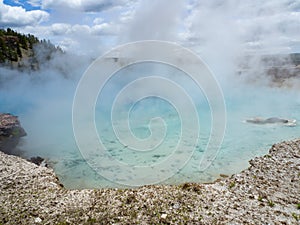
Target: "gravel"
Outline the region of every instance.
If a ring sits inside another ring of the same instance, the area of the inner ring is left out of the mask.
[[[240,173],[227,178],[225,177],[211,184],[189,183],[174,186],[160,185],[146,186],[134,189],[67,190],[62,186],[52,169],[36,165],[21,158],[0,152],[0,224],[300,224],[300,139],[273,145],[268,154],[262,157],[258,157],[250,161],[250,167]]]

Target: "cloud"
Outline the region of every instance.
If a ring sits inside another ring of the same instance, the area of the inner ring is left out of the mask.
[[[2,0],[0,3],[0,26],[5,27],[9,27],[9,26],[13,27],[17,27],[31,25],[35,25],[39,24],[44,21],[45,21],[49,18],[49,14],[46,12],[41,10],[37,10],[27,11],[23,8],[18,6],[11,6],[4,4]]]
[[[113,35],[115,36],[119,34],[120,26],[120,25],[113,23],[102,23],[100,24],[94,25],[92,28],[92,34],[99,35]]]
[[[41,0],[29,0],[28,3],[29,4],[34,7],[40,7],[41,5]]]
[[[66,23],[54,23],[50,25],[44,26],[27,26],[18,30],[23,33],[30,33],[35,35],[42,39],[49,39],[51,36],[51,41],[65,50],[79,54],[85,55],[89,55],[91,57],[98,57],[103,51],[103,49],[107,49],[116,43],[114,40],[119,33],[119,25],[112,22],[109,23],[103,22],[102,23],[89,26],[90,25],[84,25],[76,24],[74,25]],[[108,42],[109,41],[114,41],[114,43]]]
[[[52,35],[65,35],[68,31],[69,30],[71,29],[71,25],[63,23],[55,23],[57,24],[52,24],[49,30],[50,31]]]
[[[44,0],[42,3],[42,7],[45,8],[51,8],[64,7],[76,10],[88,12],[99,12],[112,8],[125,5],[129,2],[134,0],[117,0],[113,1],[109,0],[66,0],[62,1],[52,0]]]
[[[242,50],[249,51],[275,51],[279,52],[300,51],[300,5],[299,1],[285,0],[272,0],[263,2],[259,0],[230,0],[226,1],[214,0],[177,0],[173,2],[157,0],[118,0],[114,1],[106,0],[30,0],[22,7],[9,6],[0,2],[0,26],[11,26],[22,32],[30,32],[41,38],[49,39],[56,44],[62,44],[63,49],[75,51],[82,45],[81,52],[86,46],[88,51],[92,51],[94,45],[109,43],[113,46],[124,42],[147,39],[156,39],[176,42],[192,49],[197,52],[206,51],[210,54],[210,47],[220,51],[229,52]],[[28,4],[44,10],[25,11]]]
[[[100,17],[98,17],[93,20],[93,24],[97,25],[100,24],[104,22],[104,19]]]
[[[204,46],[210,43],[214,45],[219,45],[219,51],[222,46],[230,51],[233,46],[237,46],[243,50],[251,50],[269,52],[293,51],[293,44],[300,36],[300,5],[298,1],[282,0],[263,1],[257,0],[245,0],[241,1],[235,0],[224,1],[214,0],[209,1],[193,1],[188,8],[190,12],[185,21],[187,29],[185,33],[181,35],[182,41],[190,46]]]
[[[103,23],[92,25],[94,26],[82,25],[77,25],[79,24],[74,25],[63,23],[55,23],[48,27],[45,27],[44,31],[47,32],[47,35],[55,36],[56,35],[62,35],[66,36],[67,35],[71,37],[73,36],[73,37],[77,35],[81,36],[90,35],[98,36],[107,35],[112,35],[110,36],[116,35],[120,32],[118,32],[119,27],[118,25],[111,22],[110,23],[102,22]]]

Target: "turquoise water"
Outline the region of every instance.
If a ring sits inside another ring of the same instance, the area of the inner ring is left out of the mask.
[[[162,183],[169,184],[176,184],[186,182],[211,182],[223,174],[232,174],[240,171],[248,167],[248,161],[254,157],[266,154],[272,144],[284,140],[298,138],[300,133],[300,126],[289,127],[276,124],[266,125],[256,125],[243,122],[247,118],[259,116],[266,118],[273,117],[291,118],[300,121],[300,103],[298,93],[294,90],[277,89],[251,85],[239,84],[224,88],[224,92],[227,114],[227,126],[223,142],[216,158],[208,169],[202,172],[199,171],[199,163],[206,149],[211,129],[211,115],[209,105],[202,91],[197,88],[191,79],[185,78],[182,72],[161,65],[154,71],[151,65],[135,66],[135,72],[131,73],[132,68],[117,73],[99,95],[95,110],[95,122],[99,136],[106,148],[109,154],[120,162],[132,165],[148,166],[160,164],[173,152],[181,135],[181,125],[180,116],[172,104],[165,100],[154,96],[146,98],[134,103],[129,100],[124,105],[113,122],[116,126],[123,123],[129,110],[130,111],[128,120],[133,134],[139,139],[145,139],[152,135],[149,123],[152,118],[161,117],[164,121],[167,130],[160,145],[156,145],[160,137],[154,138],[153,150],[144,152],[136,151],[129,146],[122,144],[116,136],[111,123],[111,111],[113,100],[122,87],[138,77],[146,77],[168,69],[171,79],[187,89],[197,109],[200,127],[199,131],[200,135],[195,145],[188,141],[184,142],[184,149],[175,153],[170,167],[175,169],[185,153],[185,148],[196,148],[191,158],[183,168],[173,176]],[[23,126],[28,134],[20,143],[19,148],[23,150],[26,157],[39,155],[47,159],[59,177],[62,183],[68,188],[124,187],[121,180],[112,182],[104,178],[92,169],[82,155],[76,144],[72,126],[72,102],[77,82],[61,81],[51,81],[46,87],[32,86],[30,91],[22,89],[14,93],[8,88],[1,88],[0,111],[18,114]],[[102,167],[102,171],[110,171],[112,175],[122,173],[122,168],[111,166],[107,163]],[[162,129],[161,123],[153,123],[153,129]],[[135,91],[138,95],[142,88]],[[131,173],[123,176],[133,176]],[[165,173],[160,170],[156,173]],[[90,157],[102,157],[100,155]]]

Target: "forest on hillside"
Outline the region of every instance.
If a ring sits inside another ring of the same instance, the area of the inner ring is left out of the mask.
[[[0,64],[3,66],[9,66],[13,68],[38,70],[40,65],[40,64],[53,58],[56,53],[63,54],[63,50],[59,47],[54,45],[48,40],[40,40],[32,34],[23,34],[15,31],[10,28],[5,29],[0,29]]]

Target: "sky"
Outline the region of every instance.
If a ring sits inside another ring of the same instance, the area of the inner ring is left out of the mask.
[[[40,38],[48,39],[53,43],[60,46],[65,50],[78,53],[97,56],[115,46],[133,41],[154,39],[175,42],[186,47],[190,48],[196,52],[204,52],[208,53],[212,51],[229,52],[258,52],[263,54],[300,52],[300,0],[174,0],[170,1],[165,0],[67,0],[0,0],[0,28],[10,27],[20,32],[33,34]]]

